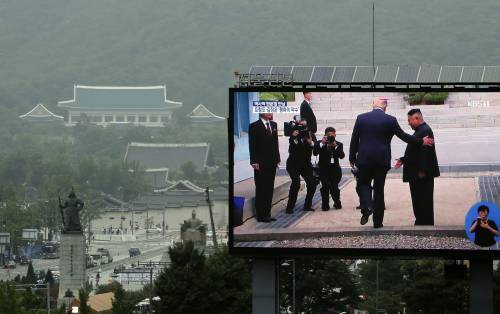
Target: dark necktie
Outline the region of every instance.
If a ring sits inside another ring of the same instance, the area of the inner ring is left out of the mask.
[[[269,122],[267,122],[266,125],[267,131],[269,135],[272,135],[272,133]]]

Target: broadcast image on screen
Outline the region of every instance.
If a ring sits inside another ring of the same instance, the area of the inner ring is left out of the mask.
[[[414,250],[419,252],[489,250],[494,254],[499,248],[497,235],[484,218],[484,210],[478,212],[479,202],[489,203],[489,216],[494,219],[500,201],[500,92],[473,90],[469,91],[435,90],[428,91],[360,90],[285,92],[270,90],[254,91],[231,89],[232,135],[234,142],[232,171],[233,199],[230,230],[233,248],[242,253],[246,249],[328,249],[336,252],[386,250]],[[474,235],[486,235],[487,239],[479,245],[469,237],[474,219]]]

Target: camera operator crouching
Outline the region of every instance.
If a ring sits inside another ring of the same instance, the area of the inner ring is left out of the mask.
[[[340,199],[340,191],[338,186],[342,176],[342,171],[339,163],[339,159],[343,159],[345,156],[342,143],[336,140],[336,130],[332,127],[327,127],[325,130],[325,134],[321,141],[316,142],[314,149],[314,154],[316,157],[319,153],[319,171],[321,184],[322,186],[320,190],[322,198],[322,210],[326,211],[330,209],[329,204],[329,197],[332,196],[334,203],[334,209],[341,209],[342,207]]]
[[[295,206],[300,186],[300,175],[306,182],[307,191],[303,211],[313,211],[312,206],[312,201],[316,188],[318,182],[314,176],[311,161],[312,152],[315,144],[310,130],[308,130],[305,120],[301,120],[297,122],[292,121],[285,126],[285,135],[290,136],[289,143],[289,156],[286,163],[286,168],[292,181],[290,188],[288,201],[286,209],[286,213],[291,214]]]

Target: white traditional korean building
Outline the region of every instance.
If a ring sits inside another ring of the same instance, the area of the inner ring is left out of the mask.
[[[25,114],[19,116],[19,119],[20,118],[27,121],[36,122],[53,122],[57,121],[60,122],[64,121],[64,117],[53,113],[49,110],[42,104],[37,104],[35,107]]]
[[[213,113],[209,110],[202,104],[200,104],[192,110],[187,116],[193,124],[194,123],[206,123],[208,124],[216,122],[222,122],[226,120],[224,117],[218,116]]]
[[[58,102],[58,106],[68,110],[68,118],[66,122],[66,126],[74,126],[79,122],[85,120],[90,123],[106,126],[113,124],[122,124],[141,125],[147,127],[160,127],[171,120],[173,110],[181,107],[182,103],[166,99],[166,85],[133,87],[127,86],[94,86],[74,85],[74,92],[73,99]]]

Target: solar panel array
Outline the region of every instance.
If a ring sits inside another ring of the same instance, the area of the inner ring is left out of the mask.
[[[369,66],[252,66],[249,73],[255,75],[257,74],[262,75],[277,74],[292,75],[294,82],[301,83],[367,83],[371,82],[378,83],[488,83],[496,83],[500,82],[500,66],[452,66],[430,65],[380,65],[375,67]]]

